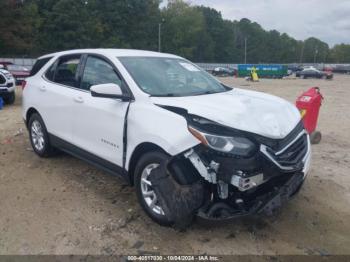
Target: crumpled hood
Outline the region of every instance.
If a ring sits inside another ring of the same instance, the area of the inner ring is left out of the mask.
[[[283,138],[293,130],[300,120],[300,113],[294,105],[280,98],[263,93],[236,88],[231,91],[221,93],[205,95],[184,97],[151,97],[152,102],[156,104],[177,107],[186,109],[189,113],[203,117],[229,127],[261,135],[267,137],[275,139]]]

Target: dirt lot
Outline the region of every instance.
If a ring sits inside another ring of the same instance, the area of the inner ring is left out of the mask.
[[[224,82],[230,85],[272,93],[292,101],[304,90],[312,86],[320,86],[325,97],[319,124],[323,137],[321,144],[313,146],[313,161],[311,173],[299,195],[292,201],[275,217],[242,219],[224,225],[209,227],[196,223],[185,232],[178,232],[172,229],[161,227],[151,221],[143,212],[137,202],[133,189],[128,187],[121,179],[110,176],[81,161],[66,155],[62,155],[49,159],[40,159],[31,150],[26,129],[21,118],[21,92],[17,92],[18,98],[15,106],[6,106],[0,113],[0,254],[138,254],[146,252],[173,254],[328,254],[350,254],[350,236],[350,116],[349,111],[350,101],[350,76],[336,75],[334,81],[316,80],[262,80],[258,83],[249,83],[242,79],[224,78]]]

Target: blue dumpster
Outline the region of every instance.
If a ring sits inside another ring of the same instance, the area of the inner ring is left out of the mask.
[[[287,67],[286,65],[276,64],[256,64],[258,65],[250,64],[241,64],[239,65],[238,66],[238,75],[239,77],[243,77],[250,76],[252,68],[255,67],[257,71],[259,78],[281,78],[288,75],[287,72]]]

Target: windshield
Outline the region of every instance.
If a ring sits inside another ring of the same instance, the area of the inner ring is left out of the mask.
[[[153,96],[186,96],[207,94],[227,91],[228,89],[202,69],[183,59],[156,57],[118,57],[121,62],[131,75],[140,88],[145,92]]]

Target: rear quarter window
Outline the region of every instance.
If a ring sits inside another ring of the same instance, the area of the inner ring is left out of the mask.
[[[53,57],[45,57],[47,58],[38,59],[34,65],[30,73],[30,76],[34,76],[36,73],[40,71],[42,67],[46,65],[46,63]]]

